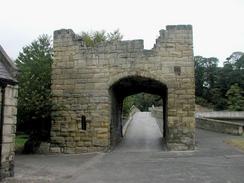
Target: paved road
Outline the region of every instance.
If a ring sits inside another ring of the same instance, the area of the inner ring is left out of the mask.
[[[168,152],[162,151],[162,147],[159,140],[160,136],[160,132],[157,128],[155,121],[151,118],[149,113],[137,113],[134,119],[130,125],[125,138],[121,144],[114,150],[108,153],[97,153],[77,155],[27,155],[16,156],[16,178],[6,181],[9,183],[25,183],[29,182],[38,183],[44,183],[48,182],[53,183],[123,183],[213,183],[244,183],[244,153],[239,151],[224,143],[224,139],[232,137],[228,135],[215,133],[201,130],[197,130],[197,149],[193,152]]]
[[[136,152],[155,151],[162,151],[163,149],[162,139],[162,135],[158,127],[156,122],[149,112],[139,112],[134,115],[133,120],[129,125],[124,138],[123,140],[115,150],[117,152]]]

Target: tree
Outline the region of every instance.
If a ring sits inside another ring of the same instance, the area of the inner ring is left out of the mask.
[[[228,99],[228,109],[232,110],[233,111],[243,111],[244,109],[244,96],[243,96],[244,94],[243,89],[242,89],[237,85],[239,84],[234,84],[234,86],[233,84],[227,92],[226,95]]]
[[[106,33],[103,29],[102,31],[87,32],[83,32],[82,31],[81,36],[86,46],[91,47],[93,47],[99,43],[103,42],[107,40]]]
[[[108,33],[105,31],[104,30],[100,31],[83,32],[82,31],[81,36],[84,42],[87,47],[94,47],[98,44],[104,42],[121,41],[123,37],[123,36],[120,32],[118,28],[117,30]]]
[[[244,55],[242,55],[235,63],[235,65],[237,69],[242,70],[244,69]]]
[[[201,57],[203,56],[198,56],[194,57],[195,65],[195,80],[197,103],[203,105],[207,106],[212,104],[216,110],[225,110],[229,105],[229,109],[234,110],[239,110],[239,108],[235,107],[234,103],[236,96],[233,98],[230,93],[236,92],[238,91],[235,85],[236,83],[240,89],[244,89],[244,74],[243,70],[244,66],[244,54],[241,52],[234,52],[231,56],[227,58],[225,62],[223,67],[217,67],[218,59],[213,57],[207,58]],[[236,105],[239,106],[238,102]],[[227,93],[228,92],[228,97],[227,98]],[[235,86],[233,89],[233,85]]]
[[[49,140],[50,127],[51,121],[51,110],[52,106],[51,97],[51,66],[53,59],[53,51],[51,42],[50,37],[46,35],[41,35],[38,39],[33,41],[30,45],[25,46],[22,51],[19,55],[16,61],[17,66],[20,72],[18,77],[19,85],[19,91],[18,106],[17,128],[30,134],[30,140],[39,141],[45,141]]]
[[[224,64],[229,64],[233,65],[238,68],[242,67],[243,69],[244,64],[243,66],[244,62],[243,61],[244,57],[244,53],[242,52],[233,52],[227,59],[226,57],[226,62],[225,60]]]
[[[162,98],[161,97],[157,95],[153,95],[148,93],[142,93],[144,92],[140,93],[126,97],[123,102],[123,112],[126,117],[129,114],[130,110],[130,108],[134,105],[139,109],[142,111],[148,111],[148,108],[152,106],[152,105],[157,106],[162,106],[163,104]]]
[[[196,92],[196,96],[205,98],[207,101],[211,102],[210,94],[212,89],[215,87],[217,74],[218,69],[217,66],[218,63],[218,59],[214,57],[206,58],[205,58],[201,56],[196,56],[195,58],[194,56],[195,68],[195,78]]]
[[[116,30],[107,34],[107,40],[110,41],[119,41],[123,39],[123,35],[120,33],[119,29]]]
[[[195,85],[196,89],[195,90],[196,96],[197,96],[201,97],[203,94],[204,78],[204,68],[202,60],[203,60],[203,57],[199,56],[195,56],[194,58],[195,68]]]

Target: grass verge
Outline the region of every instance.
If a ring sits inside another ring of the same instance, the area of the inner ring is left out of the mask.
[[[24,145],[28,138],[28,135],[20,134],[22,135],[16,135],[15,144],[15,150],[17,153],[21,153],[23,151]]]
[[[226,143],[234,147],[240,149],[238,150],[244,151],[244,136],[243,136],[239,138],[236,138],[225,140],[225,144]]]

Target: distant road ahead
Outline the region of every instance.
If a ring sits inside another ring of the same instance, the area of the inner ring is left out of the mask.
[[[150,112],[137,112],[134,116],[132,121],[130,123],[124,138],[120,145],[116,147],[115,151],[130,151],[128,152],[135,151],[161,151],[163,150],[162,139],[162,135],[158,126],[154,118],[152,117]]]

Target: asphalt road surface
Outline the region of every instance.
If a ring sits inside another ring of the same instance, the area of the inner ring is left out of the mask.
[[[195,151],[187,152],[165,152],[160,141],[161,135],[155,121],[149,114],[151,113],[141,112],[136,114],[128,129],[125,137],[121,143],[113,151],[106,153],[96,153],[73,155],[20,155],[16,156],[15,178],[8,179],[4,182],[13,183],[44,183],[48,182],[55,183],[160,183],[244,183],[244,153],[224,143],[224,139],[235,138],[233,136],[200,130],[197,130],[197,146]]]
[[[133,120],[132,121],[127,129],[125,136],[122,141],[115,149],[116,152],[138,152],[151,151],[149,152],[156,151],[162,151],[163,149],[162,139],[162,135],[156,122],[149,112],[138,112],[133,116]]]

